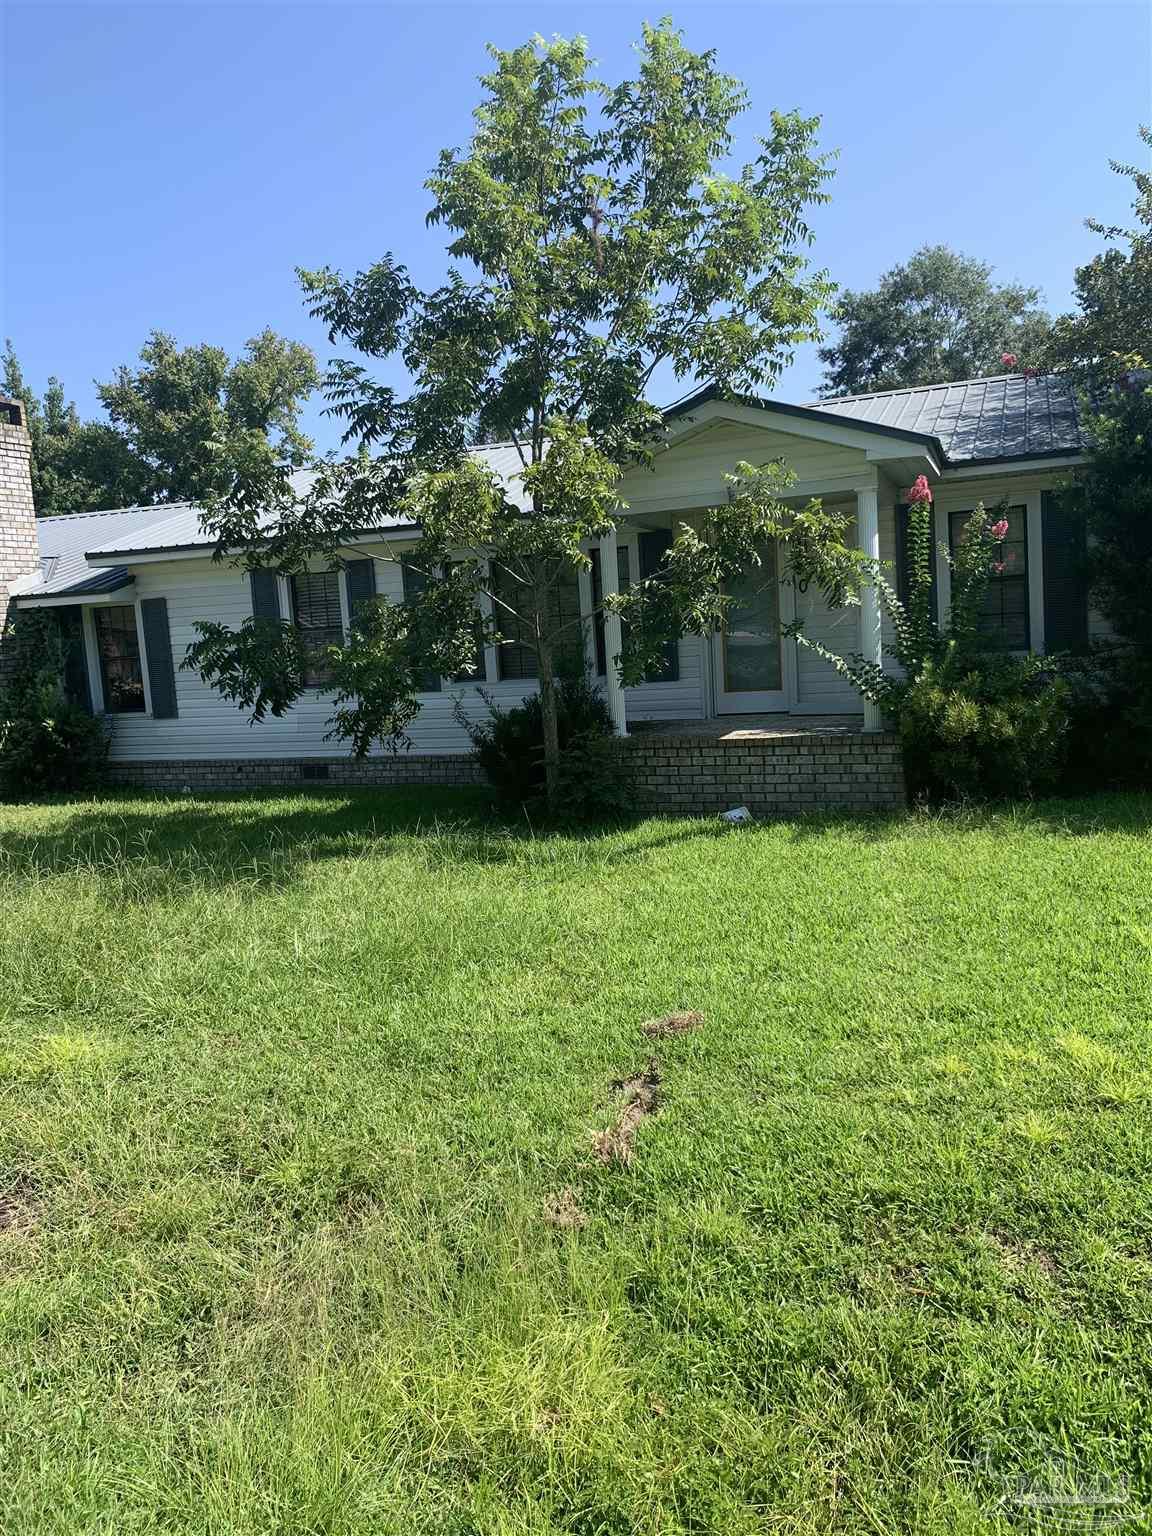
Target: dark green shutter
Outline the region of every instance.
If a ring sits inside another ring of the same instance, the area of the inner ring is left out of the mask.
[[[667,553],[673,541],[672,530],[661,530],[641,531],[638,536],[639,574],[641,580],[645,580],[659,572],[665,564]],[[663,664],[647,673],[646,682],[678,681],[679,677],[679,647],[677,638],[665,642]]]
[[[1058,492],[1044,491],[1041,497],[1041,513],[1045,651],[1049,653],[1066,652],[1081,654],[1088,649],[1088,597],[1086,571],[1086,541],[1083,521],[1064,502]]]
[[[401,560],[401,570],[405,603],[411,602],[424,590],[427,584],[426,573],[410,565],[408,561]],[[441,677],[430,671],[423,671],[418,678],[420,692],[441,691],[442,686]]]
[[[346,591],[350,621],[355,623],[358,610],[377,595],[375,561],[369,557],[345,561]]]
[[[178,716],[175,678],[166,597],[144,598],[140,604],[141,623],[151,696],[152,714],[154,718],[169,718]]]
[[[85,641],[82,609],[78,606],[69,606],[56,611],[55,618],[63,649],[62,681],[65,694],[70,702],[78,705],[90,715],[93,711]]]
[[[910,586],[910,575],[908,541],[908,520],[909,504],[901,503],[895,508],[895,543],[894,558],[897,596],[902,603],[907,603]],[[931,611],[934,619],[939,623],[938,577],[935,530],[935,515],[933,511],[932,516],[933,537],[932,541],[931,584]]]
[[[253,618],[280,620],[282,616],[280,602],[279,579],[277,573],[273,570],[261,568],[249,571],[251,593],[252,611]]]

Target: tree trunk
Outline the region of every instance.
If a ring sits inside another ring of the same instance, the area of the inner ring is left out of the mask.
[[[546,801],[549,813],[553,815],[558,812],[560,798],[559,775],[560,757],[556,689],[551,645],[542,639],[538,652],[538,679],[542,718]]]

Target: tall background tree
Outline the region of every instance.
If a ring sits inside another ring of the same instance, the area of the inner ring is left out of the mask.
[[[33,494],[38,515],[85,511],[162,501],[206,499],[223,488],[219,456],[241,457],[256,439],[271,444],[286,462],[302,462],[312,446],[297,425],[300,406],[319,380],[310,349],[267,330],[248,342],[242,355],[233,361],[223,349],[205,344],[180,348],[170,336],[154,330],[141,350],[137,368],[121,367],[110,382],[96,386],[108,421],[83,421],[54,376],[40,399],[28,388],[10,340],[4,355],[4,391],[24,402],[32,444]]]
[[[1087,750],[1094,774],[1147,786],[1152,780],[1152,175],[1137,166],[1112,161],[1113,171],[1130,179],[1133,191],[1133,222],[1127,226],[1110,226],[1089,218],[1087,225],[1106,239],[1106,249],[1076,271],[1074,311],[1059,318],[1036,365],[1064,370],[1077,386],[1089,442],[1088,462],[1062,490],[1065,506],[1083,535],[1083,556],[1092,605],[1106,620],[1116,644],[1099,650],[1093,661],[1101,664],[1096,686],[1104,692],[1104,709],[1090,720],[1091,740]],[[1144,127],[1141,141],[1152,148],[1152,133]]]
[[[874,290],[842,293],[831,311],[840,333],[834,344],[819,349],[825,372],[821,394],[835,396],[941,383],[1003,372],[1002,354],[1009,351],[1025,359],[1037,354],[1050,329],[1051,319],[1039,306],[1039,290],[1022,285],[993,283],[991,265],[939,245],[922,247],[907,262],[885,273]]]
[[[1103,237],[1108,247],[1076,270],[1074,287],[1075,311],[1059,317],[1036,354],[1020,351],[1021,361],[1070,372],[1092,395],[1103,397],[1140,370],[1152,368],[1152,173],[1137,166],[1112,160],[1111,170],[1132,180],[1134,224],[1127,226],[1108,225],[1089,217],[1086,226]],[[1147,149],[1152,150],[1152,129],[1141,127],[1139,136]]]
[[[373,360],[399,352],[413,381],[403,394],[376,381],[365,362],[340,360],[326,379],[329,398],[360,454],[339,465],[320,465],[312,490],[296,501],[285,466],[271,452],[232,463],[234,486],[212,509],[219,554],[248,544],[248,562],[291,571],[317,556],[335,565],[351,531],[370,530],[401,510],[422,529],[407,567],[418,574],[405,605],[364,602],[348,643],[328,653],[337,698],[332,730],[359,751],[403,740],[426,671],[449,677],[475,669],[477,596],[486,596],[488,640],[528,652],[539,681],[549,789],[557,783],[556,671],[583,622],[564,595],[588,561],[587,541],[612,532],[619,510],[616,487],[623,469],[646,460],[661,436],[662,416],[645,395],[657,368],[734,391],[769,388],[798,343],[817,337],[817,313],[831,292],[824,276],[806,272],[807,212],[830,172],[814,150],[815,121],[777,112],[747,165],[729,174],[733,119],[746,105],[744,90],[706,53],[691,53],[668,22],[643,29],[637,76],[609,89],[593,77],[584,40],[540,40],[493,55],[468,148],[444,151],[430,180],[431,222],[447,229],[453,266],[441,287],[423,293],[390,254],[350,279],[327,269],[301,274],[313,313],[324,319],[332,339]],[[787,525],[801,566],[805,542],[836,543],[835,519],[792,517],[779,501],[780,472],[745,466],[733,483],[731,500],[710,514],[708,535],[681,524],[662,565],[605,605],[628,619],[622,657],[627,681],[656,664],[675,630],[703,632],[719,620],[723,575],[752,557],[758,540]],[[240,629],[206,625],[190,659],[222,692],[259,712],[286,709],[305,687],[292,626],[263,617]],[[519,486],[503,485],[467,444],[496,438],[515,445]]]

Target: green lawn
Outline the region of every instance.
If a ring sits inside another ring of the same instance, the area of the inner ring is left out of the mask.
[[[1126,1496],[1138,1531],[1152,1502],[1152,801],[1121,798],[1047,804],[1017,813],[722,827],[661,820],[582,839],[490,824],[466,795],[318,795],[0,807],[0,1527],[7,1533],[218,1533],[227,1536],[434,1532],[452,1536],[738,1536],[753,1532],[981,1532],[1014,1528],[996,1500],[1064,1476]],[[592,1144],[626,1105],[615,1083],[641,1071],[657,1059],[660,1107],[637,1127],[631,1165],[599,1161]],[[680,1007],[705,1015],[699,1031],[650,1042],[641,1022]]]

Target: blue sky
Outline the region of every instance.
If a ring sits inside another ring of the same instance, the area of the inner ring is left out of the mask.
[[[839,151],[831,205],[816,211],[814,260],[844,287],[864,287],[925,242],[943,242],[993,263],[999,278],[1037,284],[1054,311],[1068,305],[1073,268],[1099,248],[1083,218],[1124,219],[1128,186],[1107,171],[1108,157],[1132,160],[1142,152],[1135,126],[1152,115],[1152,13],[1147,5],[681,4],[250,4],[57,5],[5,6],[3,322],[35,387],[56,372],[86,414],[96,409],[93,384],[133,357],[151,327],[235,350],[265,325],[313,344],[323,362],[332,350],[302,309],[294,267],[327,264],[354,270],[391,249],[426,284],[443,273],[443,232],[426,229],[424,179],[442,146],[465,141],[487,40],[508,47],[535,33],[586,34],[608,80],[627,72],[641,19],[670,11],[693,47],[716,47],[721,64],[746,81],[753,105],[738,127],[748,146],[773,106],[822,115],[822,146]],[[819,362],[808,348],[781,381],[777,394],[796,401],[813,395]],[[333,446],[338,432],[314,406],[306,415],[321,447]]]

